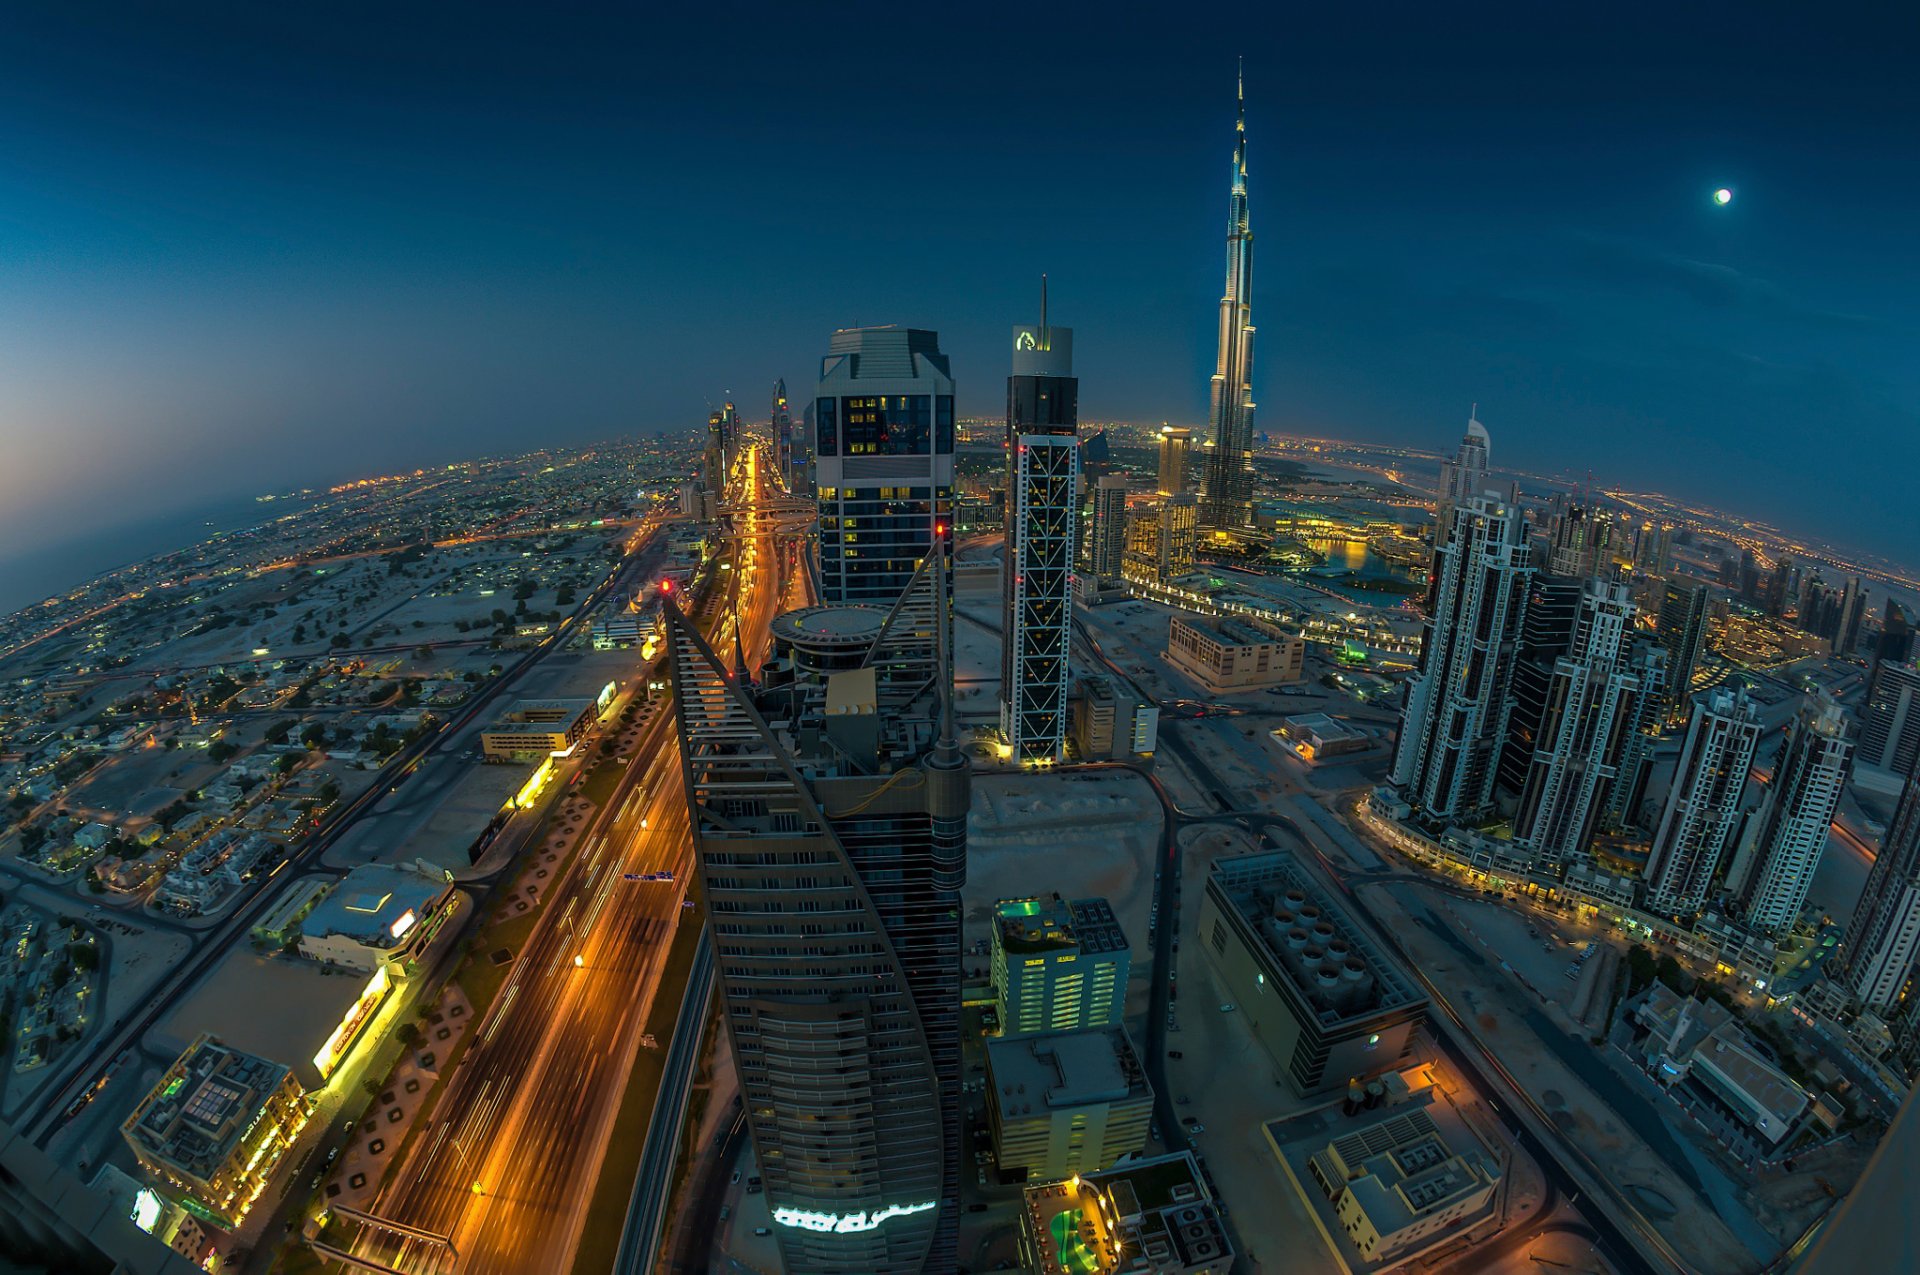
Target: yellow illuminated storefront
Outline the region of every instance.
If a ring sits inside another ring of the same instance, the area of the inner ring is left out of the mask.
[[[351,1050],[357,1039],[377,1013],[391,989],[391,981],[386,967],[382,966],[373,973],[362,992],[313,1058],[313,1063],[323,1080],[330,1077]]]

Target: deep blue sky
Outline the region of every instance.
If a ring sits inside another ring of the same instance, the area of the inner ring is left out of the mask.
[[[488,452],[695,424],[725,391],[758,415],[776,375],[803,395],[832,327],[894,320],[940,329],[970,412],[1002,407],[1007,326],[1033,317],[1039,272],[1052,275],[1055,321],[1075,326],[1084,417],[1196,420],[1203,414],[1222,259],[1234,55],[1246,55],[1256,256],[1257,391],[1263,428],[1450,447],[1475,399],[1501,462],[1664,488],[1912,559],[1912,489],[1920,448],[1919,82],[1911,5],[1459,6],[1377,3],[1348,6],[1165,6],[633,6],[602,12],[546,6],[48,6],[53,15],[0,17],[0,543],[22,551],[72,532],[228,495]]]

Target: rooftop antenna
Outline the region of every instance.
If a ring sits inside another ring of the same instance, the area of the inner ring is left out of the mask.
[[[1040,344],[1042,349],[1050,349],[1050,330],[1048,324],[1048,286],[1047,275],[1043,271],[1040,324]]]

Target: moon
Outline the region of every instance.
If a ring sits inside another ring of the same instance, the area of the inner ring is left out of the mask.
[[[1713,199],[1716,205],[1723,206],[1729,205],[1733,197],[1733,192],[1728,188],[1721,187],[1713,192]]]

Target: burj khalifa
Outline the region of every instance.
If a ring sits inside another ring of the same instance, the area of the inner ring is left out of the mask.
[[[1234,530],[1253,527],[1252,497],[1254,473],[1252,451],[1254,405],[1251,382],[1254,328],[1251,318],[1252,234],[1250,227],[1247,188],[1244,81],[1241,76],[1238,89],[1238,110],[1231,176],[1225,293],[1220,300],[1217,369],[1211,380],[1209,449],[1203,489],[1202,520],[1210,528]]]

